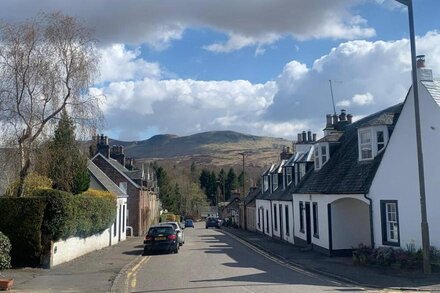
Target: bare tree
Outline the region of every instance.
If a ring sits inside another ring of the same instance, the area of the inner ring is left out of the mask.
[[[99,97],[95,97],[89,94],[89,88],[97,74],[98,57],[96,53],[95,44],[90,31],[79,23],[77,19],[57,13],[40,15],[36,19],[16,24],[4,24],[0,26],[0,122],[3,127],[3,134],[12,135],[21,155],[19,176],[20,184],[17,196],[23,196],[23,188],[24,180],[30,171],[32,160],[31,152],[34,145],[47,129],[51,128],[63,109],[67,109],[74,121],[81,126],[93,126],[99,122],[102,116],[99,106]]]

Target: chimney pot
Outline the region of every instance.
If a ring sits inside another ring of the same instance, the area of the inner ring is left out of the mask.
[[[347,114],[347,119],[348,123],[350,123],[351,125],[352,121],[352,116],[353,118],[352,114]]]
[[[327,114],[326,117],[326,127],[331,127],[332,125],[332,116],[331,114]]]
[[[315,133],[313,133],[313,142],[317,141],[316,140],[316,138],[317,134]]]
[[[303,142],[307,142],[307,135],[306,131],[303,131],[302,134],[302,140]]]
[[[312,134],[310,130],[307,132],[308,136],[308,142],[311,142],[312,140]]]
[[[286,149],[287,153],[290,153],[290,147],[287,147]]]
[[[417,67],[418,68],[424,68],[425,66],[425,55],[418,55],[417,57],[416,55]]]
[[[346,119],[346,111],[345,109],[341,109],[341,114],[339,116],[339,120],[341,121],[345,121]]]
[[[297,143],[301,143],[302,139],[302,137],[301,133],[298,133],[297,136]]]
[[[333,117],[333,126],[336,126],[338,122],[338,116],[339,115],[335,114],[331,117]]]

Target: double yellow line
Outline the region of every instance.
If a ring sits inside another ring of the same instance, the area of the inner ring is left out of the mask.
[[[137,281],[136,276],[143,264],[147,263],[150,258],[150,256],[145,256],[141,257],[137,264],[131,269],[127,272],[126,284],[127,290],[128,291],[130,291],[129,288],[133,289],[136,287]],[[129,286],[130,284],[130,288]]]

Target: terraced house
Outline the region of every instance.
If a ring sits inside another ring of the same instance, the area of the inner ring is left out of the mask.
[[[410,88],[403,103],[395,105],[354,122],[351,115],[342,110],[340,114],[327,115],[324,136],[316,141],[312,139],[305,162],[311,163],[311,169],[306,168],[304,176],[294,168],[293,176],[299,176],[289,184],[290,171],[283,171],[293,162],[294,167],[299,162],[296,153],[292,162],[283,161],[270,167],[263,175],[262,193],[257,200],[256,218],[258,231],[331,255],[347,254],[360,244],[376,247],[383,246],[400,247],[405,248],[409,245],[421,248],[421,220],[416,141],[413,88]],[[438,150],[440,143],[440,82],[433,79],[432,71],[424,67],[424,59],[418,61],[418,80],[421,120],[422,151],[424,156],[424,173],[427,209],[431,246],[440,247],[440,234],[436,223],[440,223],[440,215],[436,210],[440,203],[438,192],[440,188],[440,154]],[[292,242],[283,232],[287,226],[285,222],[287,213],[292,220],[294,238]],[[290,194],[292,209],[285,209],[279,199],[288,198],[286,192]],[[276,191],[281,179],[286,187],[284,191]]]

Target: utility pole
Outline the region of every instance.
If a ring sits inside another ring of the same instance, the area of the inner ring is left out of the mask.
[[[422,241],[423,263],[423,270],[425,274],[431,274],[430,251],[429,226],[427,219],[426,196],[425,192],[424,169],[424,164],[422,144],[420,110],[419,106],[418,83],[417,75],[415,35],[414,24],[413,9],[412,0],[396,0],[400,3],[408,7],[409,26],[411,55],[412,71],[412,85],[414,96],[415,123],[416,133],[416,147],[417,151],[418,173],[420,198],[421,218],[421,231]]]

